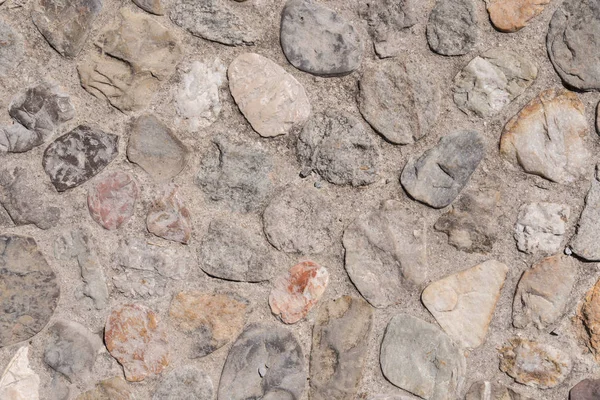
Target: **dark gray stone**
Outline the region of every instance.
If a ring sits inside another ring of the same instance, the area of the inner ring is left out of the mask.
[[[442,55],[452,56],[463,55],[473,51],[477,43],[479,35],[479,29],[476,17],[476,10],[473,0],[438,0],[430,14],[427,26],[427,37],[430,48],[435,52]]]
[[[591,379],[585,379],[577,384],[570,390],[569,395],[569,400],[596,400],[600,398],[600,379],[593,380]]]
[[[415,8],[419,4],[418,0],[368,0],[365,4],[364,8],[361,12],[362,16],[367,20],[369,33],[374,43],[374,47],[377,54],[380,58],[394,57],[400,55],[402,50],[400,43],[406,30],[417,23]]]
[[[213,400],[214,394],[213,382],[207,374],[195,367],[191,366],[184,366],[172,371],[159,382],[157,389],[154,393],[152,400]]]
[[[22,35],[7,24],[4,21],[0,20],[0,76],[5,76],[13,70],[21,61],[24,55],[24,39]]]

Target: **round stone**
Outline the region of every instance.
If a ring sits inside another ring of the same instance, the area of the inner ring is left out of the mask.
[[[129,174],[122,172],[112,172],[96,182],[96,184],[89,189],[87,198],[88,206],[92,219],[107,230],[113,230],[118,228],[124,223],[130,219],[135,210],[135,204],[138,194],[138,186]]]

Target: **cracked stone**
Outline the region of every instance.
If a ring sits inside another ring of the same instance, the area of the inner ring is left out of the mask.
[[[435,5],[429,16],[427,27],[427,38],[430,48],[435,52],[442,55],[453,56],[464,55],[474,50],[480,35],[474,2],[471,0],[437,0]]]
[[[562,204],[540,202],[536,203],[525,204],[520,207],[514,235],[519,250],[526,253],[531,254],[539,253],[552,254],[559,251],[566,229],[566,224],[570,216],[570,207],[566,205]]]
[[[366,2],[361,12],[361,16],[367,21],[369,33],[374,43],[375,51],[380,58],[399,56],[402,52],[401,44],[403,39],[405,39],[406,31],[417,23],[417,19],[415,9],[418,4],[417,0],[372,0]]]
[[[187,244],[191,238],[191,217],[189,211],[180,198],[178,194],[179,189],[177,185],[169,184],[164,187],[162,195],[156,198],[152,206],[147,215],[146,222],[148,231],[153,234],[164,239]]]
[[[542,13],[546,5],[550,3],[550,0],[486,0],[486,4],[490,19],[495,28],[502,32],[516,32],[528,25],[529,22]]]
[[[138,196],[138,188],[136,183],[130,175],[124,172],[117,171],[106,175],[95,183],[88,191],[87,202],[90,214],[93,220],[107,230],[113,230],[118,228],[129,220],[134,213],[136,200]]]

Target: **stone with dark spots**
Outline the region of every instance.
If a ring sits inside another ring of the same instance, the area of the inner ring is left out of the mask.
[[[596,400],[600,398],[600,379],[585,379],[577,384],[570,390],[569,395],[569,400]]]
[[[430,48],[435,52],[442,55],[451,56],[463,55],[473,51],[477,43],[479,35],[479,29],[477,21],[475,5],[473,0],[438,0],[430,14],[427,26],[427,38]]]
[[[5,76],[17,67],[16,66],[22,61],[24,54],[24,39],[22,35],[2,20],[0,20],[0,76]]]

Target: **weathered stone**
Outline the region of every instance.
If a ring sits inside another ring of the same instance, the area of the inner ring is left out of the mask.
[[[375,51],[380,58],[399,56],[401,53],[400,43],[404,36],[406,30],[416,24],[417,20],[415,13],[415,8],[419,3],[415,0],[370,0],[365,3],[361,13],[363,17],[367,21],[369,33],[374,43]]]
[[[550,0],[486,0],[487,9],[492,23],[497,30],[504,32],[516,32],[528,25],[528,23],[542,12],[547,4],[549,4]]]
[[[520,207],[514,234],[518,249],[523,252],[531,254],[538,253],[552,254],[558,251],[561,245],[566,229],[566,224],[570,215],[570,207],[566,205],[561,204],[540,202],[525,204]]]
[[[322,267],[311,261],[304,261],[291,268],[287,273],[276,278],[269,296],[269,304],[273,313],[281,319],[284,323],[291,324],[295,323],[304,318],[319,300],[323,294],[329,282],[329,273],[326,268]]]
[[[374,307],[383,308],[399,303],[405,297],[405,291],[420,285],[426,279],[426,236],[427,232],[425,220],[420,216],[406,209],[398,202],[390,200],[383,203],[381,209],[359,217],[345,230],[342,243],[345,249],[345,268],[350,278],[363,297]]]
[[[159,246],[142,239],[129,238],[120,243],[116,262],[121,268],[132,270],[142,270],[155,272],[166,278],[181,280],[186,278],[195,261],[193,256],[189,253],[187,249]]]
[[[142,9],[152,14],[159,15],[164,15],[164,10],[161,3],[161,0],[133,0],[134,3]]]
[[[598,239],[600,236],[600,227],[598,223],[600,220],[600,167],[597,166],[595,177],[592,181],[588,192],[585,199],[585,206],[581,214],[577,227],[577,231],[575,235],[571,240],[569,245],[573,253],[589,261],[600,261],[600,242]]]
[[[460,193],[485,155],[485,147],[482,136],[474,131],[459,131],[443,137],[436,146],[428,150],[419,158],[409,160],[403,170],[400,178],[402,186],[412,198],[435,208],[442,208],[450,205]]]
[[[513,100],[522,94],[537,79],[538,69],[534,62],[511,51],[499,48],[488,51],[470,61],[464,69],[455,77],[453,95],[454,101],[459,108],[467,114],[473,114],[483,118],[493,116],[498,113]]]
[[[588,133],[588,126],[583,103],[575,93],[564,90],[551,89],[541,93],[507,123],[502,134],[500,145],[501,153],[509,159],[512,163],[521,165],[524,171],[528,173],[538,175],[554,182],[565,184],[578,180],[586,174],[589,156],[589,152],[584,140]]]
[[[313,331],[311,356],[310,361],[310,398],[314,400],[343,400],[355,397],[360,383],[367,354],[369,336],[371,331],[373,312],[371,307],[364,300],[348,296],[344,296],[335,300],[331,300],[321,306]]]
[[[221,375],[218,393],[218,398],[231,400],[272,399],[300,400],[306,383],[306,373],[302,348],[292,333],[283,327],[258,324],[250,324],[238,338],[230,350]]]
[[[526,397],[503,385],[487,381],[479,381],[472,385],[466,395],[465,400],[530,400],[530,398]]]
[[[135,204],[138,194],[138,188],[136,183],[130,175],[124,172],[117,171],[107,175],[95,183],[88,191],[87,203],[91,217],[97,223],[108,230],[118,229],[121,225],[129,220],[135,211]]]
[[[24,39],[22,35],[2,20],[0,20],[0,76],[6,76],[22,61],[24,54]]]
[[[191,366],[185,366],[171,372],[162,379],[153,395],[152,400],[170,400],[174,399],[183,400],[213,400],[214,394],[213,382],[207,374],[195,367]]]
[[[525,328],[532,325],[541,330],[552,330],[566,312],[572,290],[577,278],[577,266],[571,257],[559,254],[544,259],[523,274],[518,285],[513,304],[513,325],[518,328]]]
[[[591,379],[585,379],[577,384],[570,390],[569,395],[569,400],[594,400],[600,398],[600,379],[593,380]]]
[[[311,107],[304,88],[295,78],[276,63],[267,58],[255,53],[246,53],[234,58],[228,69],[229,87],[232,95],[240,110],[257,133],[264,137],[272,137],[285,134],[296,128],[302,127],[310,115]]]
[[[330,203],[317,189],[298,187],[289,187],[272,199],[263,214],[263,222],[265,235],[270,243],[279,250],[288,253],[318,254],[322,252],[332,244],[335,233],[334,223],[335,219],[329,208]]]
[[[43,142],[37,133],[26,128],[19,123],[15,123],[4,127],[0,127],[0,153],[5,152],[20,153],[30,150]]]
[[[398,314],[391,319],[387,326],[381,347],[380,361],[383,374],[393,384],[426,400],[455,400],[459,395],[462,389],[466,367],[466,362],[463,350],[451,341],[449,337],[433,325],[407,314]]]
[[[156,181],[161,182],[168,181],[180,173],[186,165],[188,152],[185,146],[173,133],[169,128],[153,115],[145,114],[136,119],[132,124],[131,131],[127,148],[127,156],[130,161],[138,165]]]
[[[208,294],[197,292],[181,292],[174,296],[169,309],[169,314],[176,327],[194,340],[190,354],[190,358],[203,357],[219,349],[236,338],[243,328],[250,310],[250,304],[248,300],[232,294]]]
[[[116,377],[104,380],[97,383],[95,388],[79,395],[75,400],[135,400],[135,397],[131,388],[123,378],[119,377]]]
[[[161,196],[157,197],[147,215],[146,222],[148,231],[153,234],[164,239],[187,244],[191,237],[191,217],[189,211],[180,198],[178,194],[178,185],[170,184],[165,186]]]
[[[577,317],[582,326],[582,335],[588,347],[595,357],[597,361],[600,361],[600,281],[598,281],[592,289],[587,293],[582,305],[578,312]]]
[[[479,38],[479,30],[475,6],[473,0],[437,0],[435,5],[429,16],[427,27],[427,38],[430,48],[435,52],[442,55],[451,56],[464,55],[474,50]]]
[[[411,144],[428,134],[431,128],[435,123],[439,114],[441,97],[438,85],[428,76],[424,74],[422,66],[414,63],[399,63],[395,58],[375,64],[364,72],[359,82],[360,89],[359,102],[359,109],[363,116],[372,127],[387,140],[394,144]]]
[[[77,56],[83,47],[94,22],[96,18],[102,10],[102,0],[69,0],[65,1],[53,0],[38,0],[36,3],[32,12],[32,20],[40,32],[54,49],[62,55],[71,58]]]
[[[569,355],[563,351],[546,344],[519,338],[514,338],[509,341],[508,345],[500,349],[500,369],[520,383],[529,386],[541,389],[546,389],[555,387],[564,381],[571,370],[572,364]]]
[[[91,127],[80,125],[68,133],[58,138],[48,146],[44,153],[42,163],[45,171],[56,189],[60,192],[79,186],[100,172],[117,156],[119,136]]]
[[[40,400],[39,393],[40,378],[29,366],[29,360],[28,356],[29,346],[24,346],[19,348],[11,360],[0,378],[0,398],[4,400]]]
[[[34,239],[29,237],[2,235],[0,241],[0,348],[29,339],[42,330],[51,318],[57,306],[60,293],[59,284],[54,273],[38,248]]]
[[[358,32],[344,17],[332,10],[315,3],[311,0],[289,0],[282,11],[280,31],[281,46],[286,57],[293,66],[301,70],[315,75],[328,76],[340,76],[349,74],[361,65],[363,48]]]
[[[114,308],[106,322],[104,339],[108,350],[123,367],[126,379],[132,382],[138,382],[153,374],[160,374],[169,363],[169,353],[167,336],[155,312],[140,304],[128,304]]]

